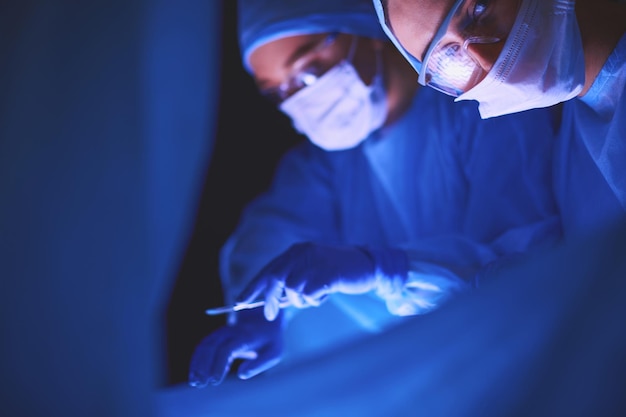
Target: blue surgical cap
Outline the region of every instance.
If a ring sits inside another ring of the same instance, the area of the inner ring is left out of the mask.
[[[381,0],[373,0],[374,5],[375,9],[380,25],[388,37],[405,58],[418,73],[421,72],[422,65],[420,61],[407,51],[400,43],[386,23],[386,19],[383,6]]]
[[[386,39],[386,35],[380,26],[371,0],[238,0],[238,28],[240,45],[244,66],[250,71],[249,60],[250,54],[261,45],[280,38],[298,35],[334,32],[347,33],[373,38]]]

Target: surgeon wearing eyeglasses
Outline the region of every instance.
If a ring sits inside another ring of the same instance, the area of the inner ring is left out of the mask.
[[[365,332],[377,332],[404,316],[429,312],[456,293],[477,286],[482,270],[495,267],[528,249],[555,239],[561,233],[549,181],[552,146],[551,112],[539,111],[488,121],[480,120],[472,103],[457,106],[448,97],[418,86],[413,70],[388,40],[378,24],[371,0],[239,0],[239,34],[244,66],[253,76],[261,93],[292,119],[294,127],[310,139],[284,156],[269,190],[247,207],[236,230],[221,251],[221,276],[227,304],[262,306],[232,313],[228,324],[205,338],[195,350],[190,369],[190,383],[195,386],[221,383],[235,359],[243,360],[236,373],[245,380],[272,367],[291,352],[328,348]]]
[[[626,6],[623,2],[603,0],[373,0],[381,25],[418,74],[418,82],[455,97],[456,101],[478,100],[480,114],[486,118],[564,103],[554,158],[554,186],[566,234],[590,233],[599,228],[608,227],[626,216],[626,94]]]

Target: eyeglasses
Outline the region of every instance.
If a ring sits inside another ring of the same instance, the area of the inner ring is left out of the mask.
[[[500,42],[501,38],[496,36],[484,36],[480,34],[483,25],[482,21],[490,6],[496,0],[457,0],[440,27],[424,57],[418,80],[420,84],[429,86],[454,97],[458,97],[487,75],[484,69],[468,51],[469,44],[487,44]],[[461,30],[460,39],[458,35],[453,36],[449,33],[452,27],[454,31]],[[462,8],[467,2],[471,2],[470,6]],[[460,10],[467,9],[467,13],[460,13]]]
[[[324,52],[328,47],[334,43],[339,34],[338,32],[333,32],[324,37],[320,42],[304,56],[295,61],[293,68],[288,78],[277,87],[262,90],[261,94],[275,104],[279,104],[300,90],[313,84],[336,63],[323,63],[319,60],[313,59],[318,55]]]

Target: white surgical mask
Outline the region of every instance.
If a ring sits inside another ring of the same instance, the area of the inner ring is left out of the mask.
[[[581,39],[574,8],[575,0],[523,0],[514,25],[501,53],[490,72],[479,84],[460,96],[456,100],[477,100],[479,104],[479,111],[483,119],[522,111],[534,108],[548,107],[575,97],[582,91],[585,78],[585,66]]]
[[[311,85],[304,88],[285,100],[279,108],[292,118],[295,129],[308,136],[311,142],[326,150],[337,150],[348,149],[356,146],[384,124],[387,116],[387,103],[382,76],[381,52],[377,51],[377,73],[369,86],[364,83],[350,62],[355,48],[355,36],[347,59],[330,69]]]

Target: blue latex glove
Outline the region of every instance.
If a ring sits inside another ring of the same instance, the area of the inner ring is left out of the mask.
[[[393,249],[375,249],[351,246],[331,246],[312,243],[299,243],[292,246],[268,264],[255,278],[239,296],[238,302],[252,302],[260,298],[265,300],[264,313],[268,320],[274,320],[278,315],[281,301],[286,298],[293,307],[300,308],[318,306],[330,293],[360,294],[375,290],[380,294],[387,294],[401,291],[408,275],[408,259],[404,251]]]
[[[229,371],[233,361],[237,359],[244,359],[237,370],[239,378],[248,379],[263,372],[279,363],[283,352],[283,324],[282,313],[276,321],[267,321],[260,310],[237,312],[237,324],[229,325],[220,328],[203,339],[195,350],[190,364],[189,385],[201,388],[209,384],[216,385],[221,383]]]

